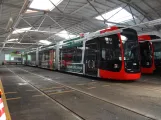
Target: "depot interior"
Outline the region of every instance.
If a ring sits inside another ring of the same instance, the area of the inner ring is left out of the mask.
[[[97,99],[101,107],[102,101],[107,102],[119,106],[119,110],[124,108],[125,112],[117,112],[110,108],[110,110],[115,113],[115,117],[103,115],[103,113],[98,113],[92,117],[89,112],[85,110],[87,114],[81,111],[82,107],[78,106],[71,107],[72,103],[61,100],[70,96],[58,97],[49,97],[69,111],[67,113],[59,112],[55,110],[47,110],[51,115],[41,111],[35,111],[35,116],[39,119],[36,115],[40,112],[44,116],[51,118],[53,113],[61,114],[56,120],[65,120],[62,116],[74,114],[75,117],[69,117],[68,120],[74,120],[79,118],[83,119],[96,120],[99,118],[103,120],[118,118],[123,119],[128,119],[125,115],[139,119],[161,119],[161,115],[157,111],[161,111],[161,107],[150,106],[151,102],[155,105],[161,104],[159,101],[161,99],[159,93],[161,89],[160,71],[161,65],[161,0],[0,0],[0,74],[5,92],[11,92],[8,84],[12,84],[7,74],[20,76],[23,79],[29,82],[30,86],[34,87],[38,84],[40,85],[35,90],[41,93],[48,97],[51,95],[41,91],[43,84],[41,80],[34,78],[24,78],[25,74],[34,73],[30,76],[34,76],[38,74],[48,78],[56,80],[59,84],[67,85],[68,90],[62,94],[71,94],[67,91],[76,91]],[[15,107],[12,102],[13,99],[7,98],[8,107],[9,109],[11,118],[27,120],[34,120],[34,117],[25,116],[25,115],[17,110],[13,111]],[[148,96],[144,104],[150,107],[141,108],[141,104],[136,102],[134,106],[132,102],[126,102],[124,94],[129,94],[133,97],[131,101],[138,101],[146,98],[138,98],[135,96]],[[94,85],[88,88],[81,88],[85,82],[86,86],[90,81],[93,84],[101,84],[104,89],[108,86],[113,86],[106,88],[109,96],[104,93],[99,96],[101,90]],[[116,100],[115,98],[118,93],[111,92],[116,86],[121,95],[123,90],[123,95]],[[15,100],[17,105],[21,103],[18,99],[22,100],[28,97],[20,94],[20,98]],[[45,78],[44,85],[49,89],[51,88],[49,80]],[[95,108],[92,107],[92,103],[89,103],[89,110],[91,106],[92,114],[95,114]],[[51,100],[45,101],[44,101],[52,106]],[[24,73],[19,69],[23,69],[29,72]],[[13,86],[19,85],[20,80],[18,83],[13,83]],[[133,93],[134,90],[143,92]],[[82,103],[78,103],[85,107],[86,105]],[[59,76],[64,76],[60,81]],[[126,110],[133,113],[126,113]],[[94,92],[88,91],[95,89]],[[32,114],[31,111],[26,114]],[[103,108],[108,109],[105,105]],[[65,80],[66,76],[69,80]],[[37,79],[37,83],[33,82]],[[128,88],[129,92],[125,92]],[[150,92],[146,92],[148,88]],[[39,98],[35,100],[39,102]],[[22,112],[24,109],[20,108]],[[111,94],[117,94],[112,96]]]

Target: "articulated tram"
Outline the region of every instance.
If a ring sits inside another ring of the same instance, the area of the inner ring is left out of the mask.
[[[141,35],[138,37],[140,46],[141,63],[141,72],[144,73],[150,74],[154,72],[154,70],[158,70],[157,69],[161,68],[161,42],[160,37],[159,37],[155,35]]]
[[[61,71],[68,72],[90,76],[110,79],[117,80],[136,80],[140,78],[140,53],[138,40],[137,33],[135,30],[128,28],[127,29],[115,27],[110,27],[112,28],[109,28],[92,33],[86,34],[82,37],[82,36],[74,39],[66,40],[60,43],[42,48],[38,48],[37,51],[37,55],[35,52],[35,56],[37,59],[38,67]],[[31,64],[26,64],[29,65]]]

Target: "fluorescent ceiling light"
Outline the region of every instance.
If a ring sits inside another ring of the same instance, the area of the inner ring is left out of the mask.
[[[49,45],[53,42],[51,42],[47,40],[40,40],[39,43],[41,43],[45,45]]]
[[[53,10],[55,7],[56,6],[62,2],[64,0],[33,0],[29,7],[30,8],[42,10],[49,11]]]
[[[70,34],[66,31],[64,30],[56,34],[57,36],[67,39],[69,39],[77,37],[76,35]]]
[[[12,34],[16,34],[25,32],[31,29],[33,27],[29,27],[27,28],[15,29],[12,33]]]
[[[127,11],[121,7],[118,8],[113,10],[109,12],[102,14],[103,17],[107,20],[111,22],[122,23],[127,22],[132,20],[133,18],[132,14],[131,14]],[[104,19],[100,16],[96,16],[98,17],[96,17],[94,18],[98,20],[102,20]],[[113,25],[109,23],[108,23],[106,24]]]
[[[18,39],[10,39],[6,41],[12,42],[13,41],[18,41]]]
[[[37,11],[27,9],[25,13],[34,13],[39,11]]]

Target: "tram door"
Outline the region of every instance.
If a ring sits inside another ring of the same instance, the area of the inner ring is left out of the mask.
[[[54,55],[54,50],[50,50],[49,53],[49,65],[50,69],[53,69],[53,65]]]
[[[97,76],[98,66],[98,44],[96,39],[88,41],[87,41],[85,45],[85,56],[84,60],[85,66],[85,73],[86,75],[95,76],[93,77]]]

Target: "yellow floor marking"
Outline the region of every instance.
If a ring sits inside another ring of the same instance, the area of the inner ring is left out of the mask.
[[[102,87],[107,87],[111,85],[109,85],[102,85]]]
[[[45,95],[41,94],[39,95],[34,95],[31,97],[40,97]]]
[[[9,98],[5,99],[8,101],[13,100],[21,99],[21,97],[17,97],[15,98]]]
[[[65,86],[59,86],[61,87],[56,87],[46,88],[40,89],[44,91],[47,90],[58,88],[63,88]]]
[[[4,94],[16,94],[18,92],[7,92]]]
[[[7,103],[5,94],[3,94],[4,93],[3,84],[2,86],[2,81],[0,79],[0,88],[2,92],[2,93],[2,99],[4,104],[5,110],[4,108],[7,120],[11,120],[10,112],[9,111]]]
[[[97,87],[88,87],[90,88],[86,88],[89,89],[93,89]]]
[[[85,85],[83,84],[75,84],[81,86],[81,85]]]
[[[75,91],[76,90],[70,90],[68,91],[56,92],[48,94],[49,95],[60,94],[67,93]]]

